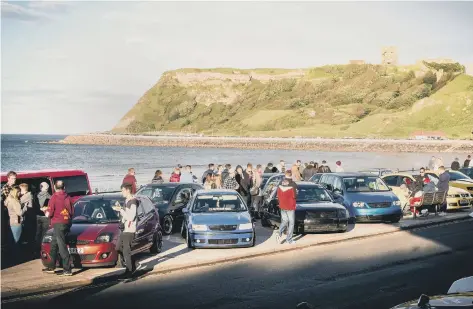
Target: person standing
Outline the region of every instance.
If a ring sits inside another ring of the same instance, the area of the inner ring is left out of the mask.
[[[451,170],[457,171],[459,170],[461,166],[460,165],[459,158],[454,158],[456,159],[452,162],[451,166]]]
[[[324,160],[323,159],[321,166],[320,164],[319,171],[317,172],[322,173],[331,173],[331,170],[327,164],[328,163]]]
[[[314,166],[315,162],[311,161],[308,165],[304,170],[302,174],[304,182],[305,181],[309,181],[316,172],[314,169]]]
[[[251,199],[250,190],[250,182],[248,173],[244,171],[243,170],[242,166],[238,165],[236,169],[236,173],[235,178],[239,186],[238,191],[247,205],[249,206],[251,204],[248,204],[248,200]]]
[[[49,229],[50,221],[47,215],[47,211],[48,207],[47,206],[51,197],[49,193],[49,184],[43,181],[40,185],[40,192],[37,194],[36,199],[38,211],[36,218],[36,247],[35,249],[39,251],[41,247],[42,240],[48,229]]]
[[[280,162],[276,167],[278,171],[278,173],[284,173],[285,171],[285,162],[284,160],[280,160]]]
[[[16,182],[17,178],[17,174],[13,171],[9,171],[7,174],[7,183],[1,187],[1,191],[2,217],[2,222],[1,239],[2,252],[9,244],[12,237],[11,233],[9,213],[7,208],[5,202],[9,195],[10,190],[12,189]]]
[[[122,254],[125,261],[126,269],[124,276],[126,278],[131,276],[135,269],[134,261],[133,261],[131,253],[131,246],[136,232],[137,218],[137,212],[138,202],[132,193],[132,186],[129,184],[123,184],[121,187],[122,194],[125,199],[125,206],[119,210],[121,218],[121,221],[123,228],[118,239],[116,246],[116,250]]]
[[[344,167],[343,169],[341,161],[337,161],[336,163],[336,167],[335,169],[336,173],[343,173],[344,171]]]
[[[299,160],[298,159],[294,165],[293,165],[291,169],[292,177],[293,181],[301,181],[302,179],[302,177],[300,171],[301,161]]]
[[[230,169],[229,172],[228,176],[225,179],[223,183],[223,187],[224,189],[233,190],[237,190],[238,192],[239,186],[239,185],[236,179],[235,178],[235,171]]]
[[[201,179],[202,184],[204,184],[207,178],[207,175],[210,174],[212,175],[214,173],[215,165],[212,163],[211,162],[208,166],[208,170],[205,171],[202,176]]]
[[[259,214],[259,210],[262,199],[261,185],[262,183],[262,177],[257,167],[257,170],[252,174],[254,175],[253,180],[252,187],[250,191],[251,195],[252,202],[252,206],[256,214]]]
[[[269,162],[271,163],[268,163],[264,171],[264,173],[273,173],[273,163]]]
[[[32,245],[34,241],[35,234],[36,220],[36,214],[33,207],[33,197],[29,191],[29,187],[27,183],[22,183],[19,185],[20,191],[20,201],[22,209],[24,213],[23,230],[23,234],[22,241],[28,243],[28,245]]]
[[[185,170],[186,171],[183,171],[180,178],[180,182],[187,183],[194,183],[197,179],[197,177],[196,176],[192,174],[192,168],[190,165],[186,165]]]
[[[47,212],[54,230],[52,239],[50,252],[51,262],[51,266],[43,270],[44,272],[53,274],[55,273],[56,261],[58,254],[58,250],[62,261],[63,267],[63,271],[62,275],[67,276],[72,276],[71,265],[71,258],[67,246],[66,238],[70,230],[74,210],[70,199],[65,190],[64,182],[59,180],[55,184],[55,192],[50,200]]]
[[[133,168],[129,168],[128,170],[128,174],[125,176],[122,182],[122,184],[126,184],[127,183],[132,185],[132,194],[135,194],[137,190],[137,181],[135,175],[135,169]]]
[[[277,196],[281,213],[281,224],[278,232],[276,236],[277,242],[281,244],[281,240],[283,232],[287,230],[287,234],[286,241],[289,244],[295,244],[295,241],[292,239],[293,235],[295,220],[295,214],[297,194],[297,186],[292,179],[292,174],[289,170],[285,174],[285,178],[279,186],[277,190]]]
[[[448,172],[447,173],[444,166],[440,166],[439,169],[439,180],[437,185],[438,191],[447,192],[449,191],[449,186],[450,176]],[[447,204],[446,200],[445,200],[440,209],[441,215],[445,214],[447,210]]]
[[[154,184],[163,184],[164,182],[164,178],[163,180],[162,174],[163,174],[161,170],[156,170],[155,175],[152,180],[151,183]]]
[[[471,155],[468,155],[466,160],[464,162],[463,167],[466,168],[470,167],[471,164],[472,166],[471,159]]]
[[[8,195],[4,203],[8,211],[10,221],[9,221],[11,232],[13,236],[14,244],[16,244],[19,242],[22,232],[22,224],[24,211],[23,210],[19,198],[19,188],[16,186],[12,186],[8,192]]]
[[[225,168],[222,173],[221,177],[222,183],[222,188],[224,185],[225,181],[229,176],[231,168],[231,164],[225,164]]]
[[[173,173],[171,175],[169,182],[179,183],[180,182],[180,178],[181,176],[179,168],[175,168]]]

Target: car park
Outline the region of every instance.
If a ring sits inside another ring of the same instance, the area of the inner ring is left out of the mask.
[[[59,180],[64,182],[66,191],[71,198],[73,202],[83,196],[92,194],[90,185],[87,173],[81,170],[41,170],[37,171],[23,171],[17,172],[17,179],[16,184],[25,183],[29,185],[29,191],[35,196],[40,190],[40,184],[45,181],[49,186],[49,192],[50,194],[54,193],[54,183]],[[1,187],[8,181],[7,177],[7,173],[1,173]]]
[[[187,205],[187,204],[195,191],[203,189],[203,185],[192,183],[165,183],[161,184],[148,184],[141,187],[135,196],[145,196],[151,199],[155,205],[159,213],[162,228],[165,235],[172,234],[175,230],[181,226],[184,216],[182,211]]]
[[[371,222],[375,221],[382,222],[399,222],[402,216],[401,203],[399,199],[382,179],[375,175],[362,173],[328,173],[321,176],[319,183],[324,185],[332,194],[335,201],[343,205],[349,211],[351,220],[356,220],[356,222]]]
[[[454,187],[450,182],[449,190],[447,193],[447,210],[455,210],[465,208],[470,208],[473,204],[473,196],[467,191],[460,188]],[[381,178],[386,182],[386,184],[393,189],[393,191],[396,195],[401,194],[400,187],[408,178],[411,182],[415,181],[414,176],[408,173],[395,173],[397,174],[386,175]],[[427,177],[429,177],[430,181],[437,185],[438,181],[438,176],[435,174],[430,172],[426,172]]]
[[[74,203],[74,213],[70,230],[66,238],[68,249],[71,255],[74,267],[100,267],[124,264],[123,257],[118,257],[115,247],[120,233],[119,226],[120,217],[114,207],[124,207],[125,199],[120,193],[107,193],[83,197]],[[136,197],[139,203],[137,213],[138,220],[135,238],[132,243],[132,254],[148,251],[152,253],[159,253],[162,248],[162,235],[158,213],[150,199],[146,197]],[[45,235],[42,242],[41,259],[44,266],[51,267],[51,260],[50,253],[53,230],[51,229]]]
[[[256,239],[255,227],[247,206],[239,194],[233,190],[200,190],[195,193],[188,206],[184,210],[185,217],[181,229],[181,234],[186,241],[188,248],[217,248],[240,247],[251,247],[255,245]]]
[[[314,183],[313,182],[296,182],[298,193],[296,203],[294,231],[298,233],[323,232],[346,232],[348,227],[349,212],[344,207],[333,200],[330,194],[324,187]],[[281,222],[281,215],[277,195],[277,188],[283,179],[279,179],[278,184],[269,188],[263,194],[263,203],[261,215],[261,223],[263,227],[275,226],[279,226]]]

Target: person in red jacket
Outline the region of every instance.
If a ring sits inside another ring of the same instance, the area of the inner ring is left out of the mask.
[[[175,168],[173,173],[171,175],[169,182],[178,182],[176,183],[180,182],[180,178],[181,176],[179,168]]]
[[[57,181],[55,184],[55,192],[49,201],[47,215],[51,220],[51,225],[53,226],[54,232],[52,239],[50,252],[51,262],[51,266],[44,269],[43,271],[51,274],[55,274],[56,261],[58,253],[58,250],[63,263],[63,271],[62,275],[67,276],[72,276],[70,256],[67,246],[66,237],[70,230],[74,210],[70,199],[65,191],[65,187],[63,181]]]
[[[127,183],[132,185],[132,194],[135,194],[137,190],[137,181],[135,177],[135,169],[133,168],[129,168],[128,170],[128,174],[125,176],[122,182],[122,185]]]
[[[285,172],[285,179],[282,181],[277,190],[277,195],[279,203],[281,214],[281,224],[278,232],[276,236],[277,242],[281,244],[281,238],[283,233],[287,228],[287,233],[286,242],[289,244],[295,244],[295,241],[292,239],[293,235],[295,219],[296,200],[297,198],[297,187],[296,183],[292,179],[292,172],[289,170]]]

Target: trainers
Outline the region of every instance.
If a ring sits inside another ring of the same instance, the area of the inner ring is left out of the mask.
[[[43,274],[44,273],[51,274],[55,274],[55,269],[53,268],[46,268],[42,269]]]
[[[286,242],[291,245],[296,244],[296,241],[292,240]]]
[[[73,275],[72,271],[68,270],[70,271],[67,271],[65,270],[57,275],[62,276],[71,276]]]
[[[281,244],[281,237],[278,232],[277,234],[276,232],[276,240],[277,244]]]

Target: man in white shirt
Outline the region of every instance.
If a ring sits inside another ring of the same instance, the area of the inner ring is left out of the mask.
[[[344,172],[344,170],[342,166],[340,165],[342,164],[341,161],[337,161],[336,163],[336,167],[335,169],[336,173],[340,173]]]

